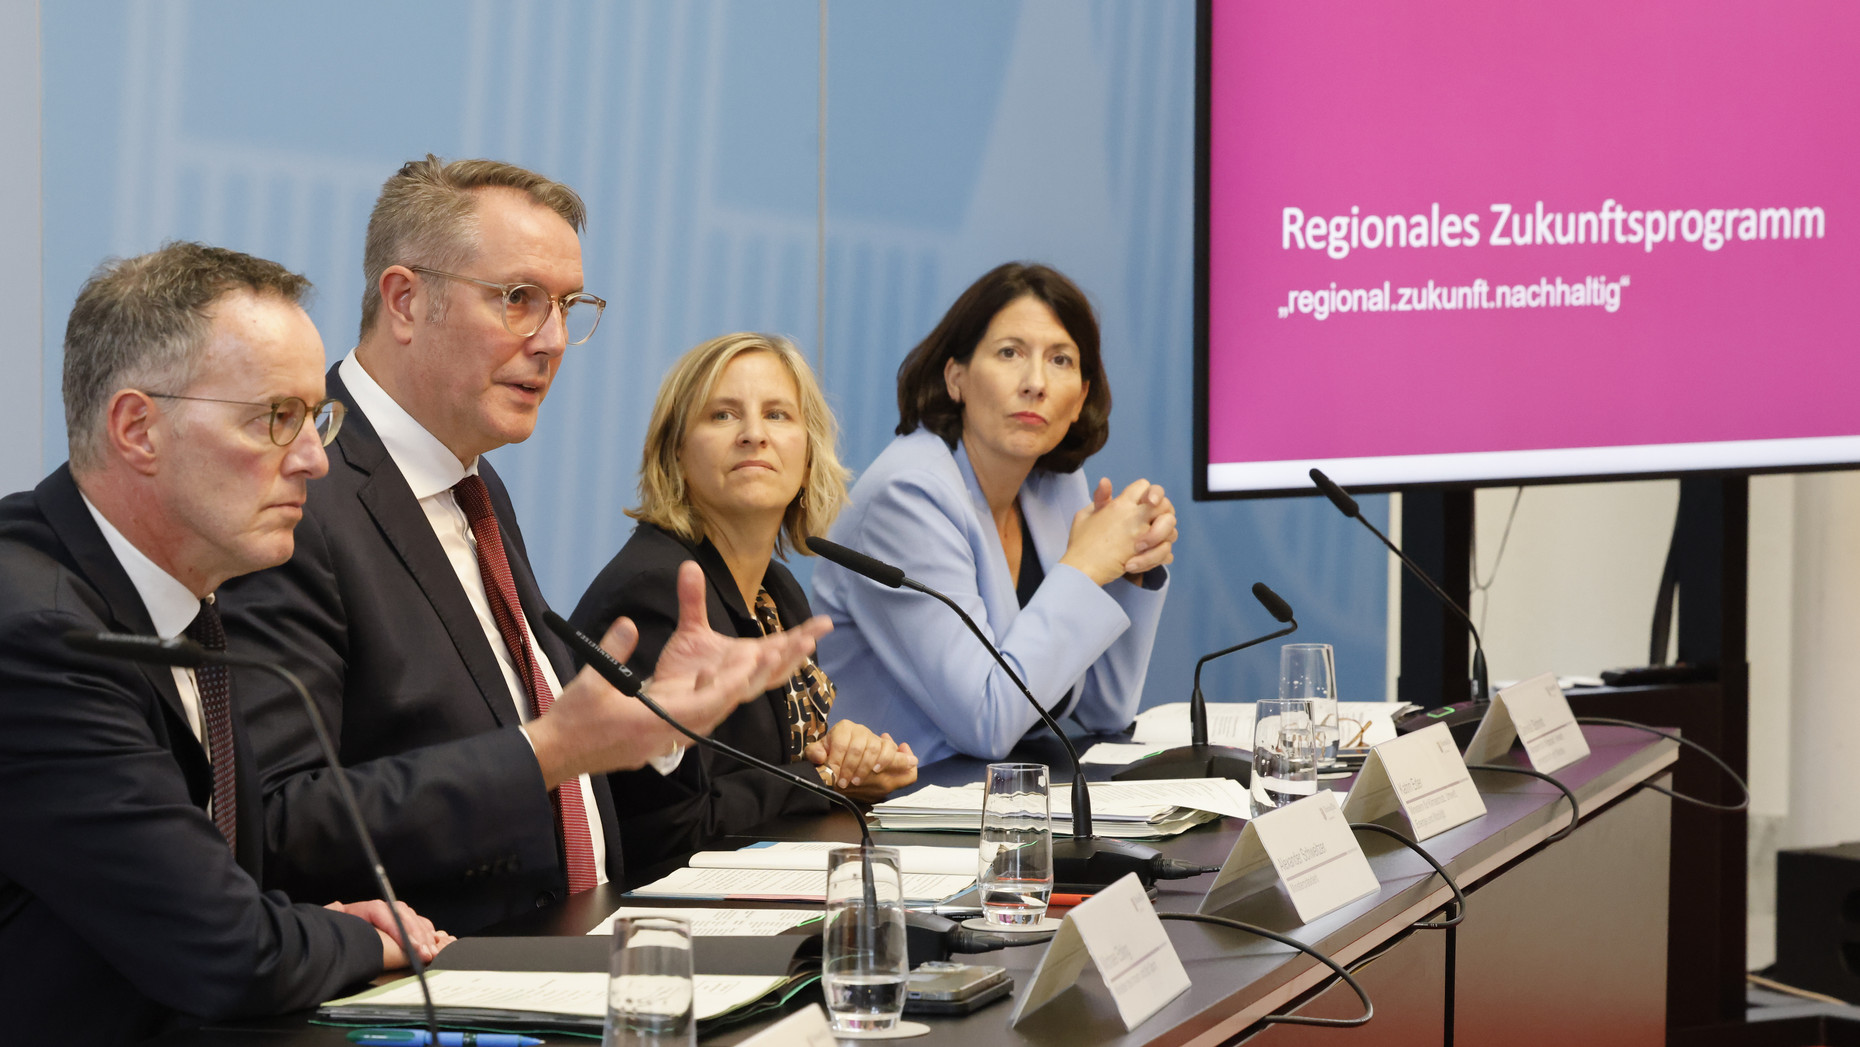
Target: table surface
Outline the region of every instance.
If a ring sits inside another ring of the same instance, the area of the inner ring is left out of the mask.
[[[977,1041],[1071,1047],[1081,1043],[1211,1047],[1230,1039],[1333,976],[1327,967],[1290,948],[1229,929],[1167,920],[1164,925],[1191,979],[1192,987],[1134,1030],[1125,1030],[1102,983],[1089,970],[1075,989],[1010,1030],[1011,1003],[1000,1003],[963,1017],[926,1019],[932,1032],[911,1042],[929,1047],[973,1047]],[[1418,855],[1379,834],[1358,834],[1381,890],[1303,926],[1279,892],[1265,892],[1224,908],[1221,914],[1291,935],[1347,964],[1391,942],[1451,899],[1451,892]],[[1487,815],[1428,839],[1424,847],[1467,888],[1524,855],[1567,824],[1569,804],[1552,785],[1523,775],[1472,771],[1487,808]],[[1585,818],[1669,767],[1676,758],[1677,744],[1632,729],[1586,726],[1592,756],[1555,774],[1580,797]],[[609,884],[497,926],[496,934],[528,936],[583,935],[625,902],[619,885]],[[160,1044],[346,1044],[340,1029],[307,1025],[303,1015],[229,1024],[162,1038]],[[1167,856],[1218,867],[1234,845],[1244,821],[1227,817],[1154,844]],[[773,821],[755,839],[856,841],[859,832],[849,813]],[[1158,883],[1157,911],[1194,912],[1212,880],[1212,875]],[[981,955],[974,961],[1004,966],[1023,984],[1045,951],[1038,946]],[[983,761],[957,758],[924,768],[924,782],[956,784],[978,780]],[[877,832],[877,843],[961,844],[961,834]],[[1015,756],[1064,764],[1058,744],[1051,736],[1027,742]],[[726,1028],[704,1042],[722,1045],[740,1040],[760,1026]],[[628,875],[632,885],[651,881],[663,867]],[[717,842],[718,849],[752,842],[748,837]],[[1523,765],[1521,752],[1498,762]],[[1088,777],[1098,778],[1111,769],[1087,768]],[[1467,919],[1478,919],[1476,898]]]

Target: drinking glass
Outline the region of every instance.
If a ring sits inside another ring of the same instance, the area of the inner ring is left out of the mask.
[[[1050,809],[1049,769],[1046,765],[1026,763],[996,763],[987,765],[978,860],[978,881],[985,921],[1009,927],[1038,924],[1046,912],[1053,885],[1052,832]]]
[[[1255,717],[1251,796],[1253,809],[1256,815],[1313,794],[1316,790],[1316,743],[1312,701],[1308,699],[1259,700]]]
[[[898,850],[887,848],[850,846],[829,850],[823,947],[822,983],[829,1016],[835,1032],[881,1031],[895,1028],[905,1002],[908,967]]]
[[[1331,644],[1283,644],[1281,651],[1281,675],[1279,698],[1284,699],[1307,699],[1312,701],[1318,741],[1318,763],[1327,764],[1336,762],[1339,744],[1338,702],[1335,681],[1334,654]]]
[[[616,919],[615,923],[603,1047],[693,1047],[695,1040],[693,969],[690,922],[682,918],[655,916]]]

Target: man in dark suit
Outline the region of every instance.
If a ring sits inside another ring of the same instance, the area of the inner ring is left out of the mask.
[[[62,641],[70,631],[213,637],[213,594],[226,578],[286,560],[309,480],[328,469],[318,430],[340,422],[338,407],[323,405],[322,341],[298,302],[308,282],[272,263],[226,250],[181,243],[101,269],[81,290],[67,329],[63,378],[71,459],[32,490],[0,500],[0,1026],[16,1042],[96,1043],[128,1041],[208,1018],[275,1013],[313,1005],[404,961],[382,902],[320,908],[261,891],[261,817],[255,773],[225,670],[146,667],[79,654]],[[448,938],[405,910],[414,943],[427,958]]]
[[[398,891],[420,910],[461,934],[621,875],[618,833],[605,771],[676,764],[678,735],[574,663],[564,645],[540,623],[544,602],[528,563],[514,508],[484,453],[528,437],[567,347],[589,335],[605,303],[583,291],[580,242],[584,208],[571,188],[494,160],[445,163],[432,157],[407,164],[386,183],[368,224],[361,341],[329,375],[329,387],[353,409],[331,452],[331,473],[315,483],[293,560],[227,590],[228,629],[234,648],[278,658],[305,678],[340,740],[341,756]],[[367,869],[349,850],[329,845],[344,831],[334,788],[287,691],[244,689],[266,796],[267,882],[306,897],[339,897],[367,879]],[[701,571],[681,579],[682,624],[649,686],[660,703],[694,729],[703,731],[795,669],[825,627],[824,620],[759,641],[725,638],[706,626]],[[605,642],[622,659],[633,647],[631,623],[619,623]]]

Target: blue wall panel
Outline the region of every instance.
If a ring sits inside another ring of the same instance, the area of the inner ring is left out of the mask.
[[[1042,258],[1077,277],[1099,305],[1116,401],[1111,445],[1086,468],[1122,482],[1141,474],[1169,486],[1183,517],[1177,576],[1146,695],[1149,702],[1184,698],[1193,657],[1266,626],[1245,588],[1263,578],[1300,608],[1304,639],[1335,641],[1347,697],[1380,696],[1384,669],[1384,559],[1319,501],[1191,503],[1193,4],[1184,0],[831,2],[828,7],[825,332],[816,329],[820,27],[818,0],[325,3],[284,7],[217,0],[74,0],[44,7],[47,468],[64,457],[57,383],[62,322],[79,283],[102,257],[145,251],[172,237],[202,238],[278,259],[309,274],[321,289],[312,311],[334,359],[355,340],[364,221],[381,181],[409,156],[494,155],[574,183],[591,207],[584,247],[588,286],[612,303],[597,338],[570,353],[534,438],[492,455],[513,489],[544,592],[566,606],[625,537],[642,428],[659,375],[676,355],[702,338],[742,327],[783,331],[820,355],[854,468],[871,460],[895,424],[895,365],[968,281],[1006,258]],[[1211,695],[1253,697],[1271,690],[1277,659],[1261,650],[1210,673]]]

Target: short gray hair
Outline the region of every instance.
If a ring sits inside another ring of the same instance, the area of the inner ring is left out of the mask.
[[[359,336],[366,339],[381,309],[380,278],[385,269],[396,264],[456,270],[468,260],[476,246],[476,189],[498,187],[514,189],[554,211],[578,233],[585,227],[585,204],[572,188],[529,170],[496,160],[474,159],[447,162],[429,153],[424,159],[407,162],[384,185],[369,218],[364,251],[364,289]]]
[[[62,380],[70,460],[73,471],[85,472],[102,464],[103,414],[112,395],[126,387],[177,393],[191,386],[211,331],[210,307],[226,294],[243,290],[300,305],[311,286],[308,279],[273,262],[228,249],[191,242],[171,242],[156,251],[136,257],[106,261],[90,277],[79,292],[66,326]]]

